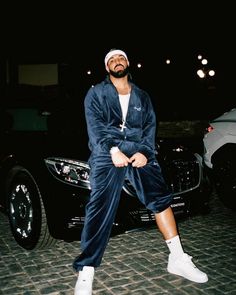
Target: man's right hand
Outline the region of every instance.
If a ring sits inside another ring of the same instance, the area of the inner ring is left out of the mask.
[[[112,161],[114,165],[114,166],[119,167],[129,166],[127,165],[132,162],[130,160],[124,153],[120,152],[122,151],[118,151],[112,154],[111,155]]]

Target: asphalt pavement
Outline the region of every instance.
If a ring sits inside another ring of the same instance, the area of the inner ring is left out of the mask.
[[[168,273],[166,269],[168,256],[168,250],[159,231],[153,227],[144,230],[125,233],[111,238],[107,248],[101,266],[95,271],[94,288],[93,294],[106,295],[122,295],[129,294],[142,295],[163,294],[182,295],[209,294],[216,295],[225,294],[236,295],[236,213],[224,207],[213,193],[211,204],[211,211],[207,214],[178,220],[178,226],[185,251],[193,257],[193,262],[202,270],[208,274],[209,282],[202,284],[198,284]],[[72,295],[76,279],[72,266],[73,259],[80,253],[80,241],[68,243],[61,240],[51,249],[27,251],[19,247],[12,238],[6,216],[0,212],[0,295],[37,295],[41,294],[54,295]]]

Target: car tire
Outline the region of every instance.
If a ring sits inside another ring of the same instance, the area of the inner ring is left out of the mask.
[[[46,248],[56,243],[56,240],[50,235],[47,223],[47,219],[45,209],[39,189],[32,175],[25,168],[18,166],[12,169],[9,176],[9,180],[7,192],[7,211],[10,225],[13,236],[18,244],[22,247],[28,250]]]
[[[231,209],[235,211],[236,209],[236,164],[233,158],[229,159],[223,158],[222,161],[218,161],[213,164],[213,169],[215,181],[215,187],[217,194],[219,197],[221,201],[226,207]]]

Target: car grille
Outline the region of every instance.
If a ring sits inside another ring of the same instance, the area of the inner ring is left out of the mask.
[[[166,173],[165,174],[166,181],[174,195],[177,195],[186,193],[195,189],[199,186],[201,177],[200,176],[201,171],[200,162],[196,159],[190,161],[188,160],[179,159],[175,160],[168,164]]]
[[[184,195],[191,192],[198,188],[200,184],[201,174],[201,163],[197,155],[191,154],[181,154],[181,158],[177,157],[169,159],[166,158],[164,164],[160,164],[162,168],[163,173],[165,180],[173,194],[173,200],[171,206],[176,216],[180,216],[185,215],[188,211],[188,202]],[[154,214],[144,207],[141,207],[137,209],[129,212],[130,215],[134,221],[143,225],[152,223],[156,220]],[[127,178],[125,181],[124,190],[131,196],[137,197],[136,196],[135,190]]]
[[[198,159],[195,155],[191,160],[189,159],[176,159],[169,161],[165,161],[165,167],[162,166],[163,175],[171,191],[175,196],[186,193],[195,189],[200,185],[201,173],[201,164]],[[136,194],[134,189],[131,183],[126,178],[124,189],[128,194],[135,196]]]

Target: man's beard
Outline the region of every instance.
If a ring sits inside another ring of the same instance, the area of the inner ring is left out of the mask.
[[[120,70],[116,72],[111,70],[110,69],[109,74],[116,78],[121,78],[126,76],[129,72],[129,67],[127,67],[123,70]]]

